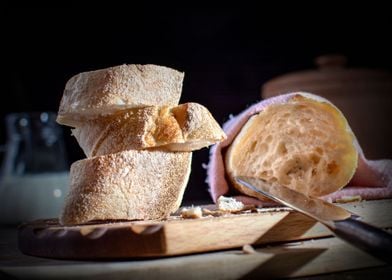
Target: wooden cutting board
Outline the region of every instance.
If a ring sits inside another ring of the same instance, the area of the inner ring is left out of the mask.
[[[331,235],[328,229],[299,213],[290,211],[286,208],[270,208],[260,210],[256,213],[229,214],[224,216],[207,216],[197,219],[183,219],[178,216],[173,216],[164,221],[140,221],[118,222],[65,227],[58,224],[57,220],[42,220],[22,225],[18,231],[18,246],[23,253],[36,256],[67,259],[105,259],[139,257],[147,257],[170,256],[242,247],[247,244],[257,245],[294,240],[299,240],[323,237]],[[364,220],[377,226],[385,228],[392,227],[392,200],[379,200],[342,204],[341,206],[364,218]]]

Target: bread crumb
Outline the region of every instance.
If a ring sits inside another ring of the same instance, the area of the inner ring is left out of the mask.
[[[201,207],[197,206],[198,207],[193,207],[193,206],[189,208],[185,208],[185,206],[181,211],[181,217],[185,219],[195,219],[202,218],[202,216],[203,216]]]
[[[205,208],[202,209],[203,215],[208,216],[216,217],[225,216],[231,214],[231,212],[219,210],[212,210]]]
[[[243,253],[246,254],[255,254],[256,252],[255,250],[251,245],[247,244],[243,246],[242,249]]]
[[[95,228],[93,227],[82,227],[81,229],[80,227],[80,232],[82,236],[85,236],[93,232]]]
[[[272,214],[278,212],[290,212],[295,211],[292,208],[280,206],[278,207],[270,207],[260,208],[256,208],[256,212],[259,213],[270,213]]]
[[[239,211],[243,210],[245,206],[244,205],[242,202],[238,201],[235,199],[230,197],[220,196],[217,201],[217,206],[219,210],[224,211],[232,212],[233,211]]]
[[[202,211],[203,214],[207,216],[214,216],[214,217],[223,215],[224,212],[217,210],[212,210],[205,208],[203,208]]]
[[[336,200],[337,203],[345,203],[354,202],[358,202],[362,201],[362,197],[359,195],[355,195],[357,196],[342,196],[341,198],[337,199]]]

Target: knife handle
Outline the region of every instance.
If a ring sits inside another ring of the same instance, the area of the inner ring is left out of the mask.
[[[392,235],[385,231],[381,229],[368,224],[359,220],[357,220],[352,217],[341,221],[335,221],[334,224],[335,228],[331,229],[335,234],[338,237],[357,247],[388,264],[392,264]]]

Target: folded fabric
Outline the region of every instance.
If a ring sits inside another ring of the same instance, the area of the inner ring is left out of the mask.
[[[307,93],[300,92],[296,92],[278,96],[261,101],[251,106],[238,115],[231,118],[222,126],[227,136],[226,140],[215,145],[210,150],[210,159],[207,168],[207,182],[209,186],[212,199],[216,202],[219,197],[223,195],[233,194],[233,188],[232,184],[228,178],[225,163],[224,154],[231,145],[241,130],[252,116],[265,110],[270,106],[276,104],[286,104],[296,96],[301,96],[312,99],[331,103],[322,97]],[[354,144],[358,154],[358,164],[353,177],[349,183],[342,189],[332,193],[322,196],[323,199],[330,201],[335,201],[343,198],[347,196],[359,196],[363,199],[368,200],[388,198],[392,198],[392,160],[367,160],[358,142],[355,139]],[[240,193],[232,196],[246,204],[252,204],[261,205],[266,203],[252,197]]]

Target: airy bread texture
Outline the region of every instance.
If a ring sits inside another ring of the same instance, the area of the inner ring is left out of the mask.
[[[249,119],[228,149],[224,159],[228,176],[232,184],[241,192],[255,197],[255,194],[233,180],[234,176],[247,176],[261,178],[272,184],[277,183],[281,184],[305,194],[316,197],[331,193],[340,189],[346,185],[354,175],[357,165],[358,154],[354,145],[354,137],[342,113],[331,104],[298,95],[290,99],[287,103],[270,105],[263,111]]]
[[[162,219],[167,217],[179,208],[191,169],[191,152],[175,152],[169,153],[158,151],[139,151],[131,150],[77,161],[72,164],[70,172],[70,190],[63,210],[60,217],[61,224],[66,225],[82,224],[92,221],[107,220]]]
[[[124,110],[109,116],[100,117],[96,119],[85,122],[71,131],[88,158],[90,157],[134,149],[138,150],[145,149],[159,149],[165,151],[191,151],[203,148],[224,139],[225,135],[221,128],[210,113],[206,107],[196,103],[186,103],[175,107],[167,106],[158,107],[154,106]]]
[[[60,105],[57,120],[58,123],[75,127],[86,119],[91,119],[101,115],[107,115],[123,109],[130,108],[150,106],[174,106],[178,104],[181,94],[184,73],[178,71],[167,67],[152,65],[122,65],[99,70],[81,73],[74,76],[67,82],[65,88]]]

